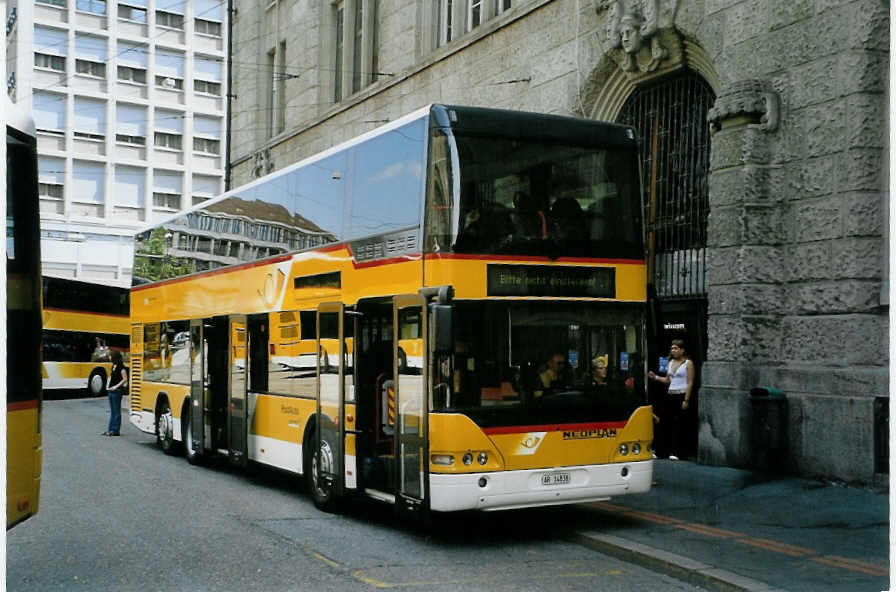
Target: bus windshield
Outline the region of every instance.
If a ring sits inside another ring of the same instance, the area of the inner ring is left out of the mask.
[[[643,258],[636,158],[633,147],[605,147],[567,144],[560,140],[544,140],[510,136],[482,136],[461,132],[455,134],[459,170],[460,196],[455,232],[450,241],[452,251],[458,253],[484,253],[578,257]]]
[[[636,407],[643,405],[643,363],[642,306],[616,303],[478,302],[457,301],[456,306],[456,343],[453,355],[435,356],[431,408],[435,411],[465,413],[482,427],[627,420]]]

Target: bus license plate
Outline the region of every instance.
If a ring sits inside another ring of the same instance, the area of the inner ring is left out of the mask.
[[[570,473],[566,472],[561,472],[559,473],[546,473],[541,476],[541,483],[546,486],[570,484]]]

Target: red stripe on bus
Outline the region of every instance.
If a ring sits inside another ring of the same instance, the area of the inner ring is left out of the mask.
[[[623,264],[646,265],[646,261],[641,259],[601,258],[569,257],[561,257],[557,259],[552,259],[546,256],[491,255],[448,253],[437,253],[424,256],[428,259],[444,259],[475,260],[487,261],[491,260],[502,261],[550,262],[551,263],[560,262],[583,263]]]
[[[38,399],[31,399],[33,400],[14,402],[7,402],[7,412],[14,411],[19,411],[36,408],[38,407]]]
[[[154,288],[159,286],[168,285],[200,278],[204,278],[240,270],[249,269],[255,267],[273,264],[292,259],[292,254],[241,264],[235,265],[231,267],[225,267],[198,273],[187,276],[165,280],[149,284],[132,287],[130,291],[135,292],[144,289]]]
[[[627,425],[627,421],[618,421],[614,422],[581,423],[563,424],[530,425],[526,426],[507,426],[487,428],[483,428],[483,432],[488,435],[539,432],[564,431],[577,431],[597,429],[605,429],[614,428],[619,429],[623,428]]]

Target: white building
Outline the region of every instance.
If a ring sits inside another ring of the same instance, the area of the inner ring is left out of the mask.
[[[131,284],[134,230],[223,192],[226,148],[227,52],[227,0],[11,0],[7,5],[7,91],[12,100],[33,109],[38,135],[43,270],[44,274],[123,286]]]

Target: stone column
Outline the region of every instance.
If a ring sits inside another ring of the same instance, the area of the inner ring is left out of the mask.
[[[774,174],[769,135],[777,129],[778,97],[764,82],[746,79],[723,89],[708,117],[713,133],[711,150],[707,258],[707,284],[709,308],[708,332],[709,350],[702,372],[698,458],[702,463],[732,466],[748,466],[751,462],[749,389],[759,385],[761,371],[775,367],[780,349],[782,318],[783,244],[780,209],[781,195],[771,189]]]

